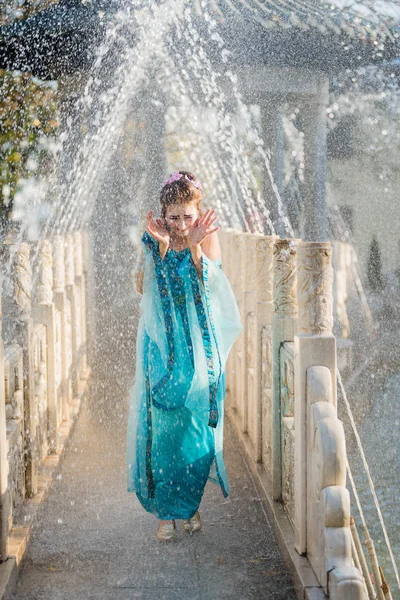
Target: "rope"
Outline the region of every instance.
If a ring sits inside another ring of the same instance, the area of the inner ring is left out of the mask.
[[[345,389],[344,388],[340,372],[337,368],[337,378],[338,382],[346,408],[357,444],[359,449],[364,468],[369,482],[371,492],[377,512],[391,560],[398,587],[400,588],[400,581],[398,568],[392,549],[378,499],[375,491],[375,487],[372,479],[369,467],[362,445],[361,441],[354,419]],[[357,501],[358,493],[356,499],[356,500],[359,511],[361,506],[358,499],[358,503]],[[362,516],[364,528],[365,526],[365,520]],[[354,489],[355,489],[354,479],[353,481]]]

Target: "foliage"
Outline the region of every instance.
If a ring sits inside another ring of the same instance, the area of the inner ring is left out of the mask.
[[[51,160],[52,141],[56,135],[58,126],[56,96],[56,84],[42,82],[25,73],[0,71],[0,208],[3,218],[9,214],[13,200],[21,181],[30,179],[40,171],[45,170]]]
[[[370,247],[368,263],[367,272],[368,280],[371,290],[376,292],[381,290],[383,285],[382,278],[382,268],[381,253],[379,244],[375,234],[372,239]]]
[[[28,17],[37,12],[46,8],[51,4],[56,3],[56,0],[0,0],[0,24],[8,24],[16,19],[20,19]]]

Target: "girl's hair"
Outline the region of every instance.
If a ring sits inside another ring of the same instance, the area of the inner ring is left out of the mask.
[[[203,198],[201,187],[194,174],[186,171],[179,171],[179,173],[182,177],[171,182],[164,185],[160,193],[161,213],[162,218],[165,218],[167,206],[174,204],[186,204],[194,201],[201,217],[202,214],[201,209],[201,205]]]

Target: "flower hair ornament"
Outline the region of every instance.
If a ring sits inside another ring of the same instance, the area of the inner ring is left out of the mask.
[[[191,183],[198,189],[202,192],[202,188],[199,182],[197,182],[191,179],[185,174],[183,174],[179,172],[175,172],[164,182],[164,186],[165,186],[181,179],[185,179]]]

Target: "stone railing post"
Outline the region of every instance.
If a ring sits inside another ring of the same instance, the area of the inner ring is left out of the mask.
[[[57,352],[58,361],[57,365],[57,379],[61,384],[61,401],[62,405],[61,414],[63,420],[69,420],[69,409],[72,398],[72,394],[69,371],[70,367],[70,342],[68,332],[69,328],[66,293],[65,264],[65,240],[64,236],[56,235],[53,241],[53,282],[54,300],[56,311],[59,345]]]
[[[235,256],[235,263],[237,271],[235,277],[235,294],[242,321],[243,329],[235,345],[234,353],[235,389],[235,399],[236,415],[238,419],[239,428],[241,432],[247,433],[248,425],[248,416],[246,403],[247,391],[245,388],[245,361],[246,341],[247,337],[246,332],[245,288],[246,276],[246,242],[248,237],[245,233],[241,233],[234,236],[232,243],[236,245]]]
[[[262,460],[266,469],[271,475],[272,471],[271,461],[272,457],[272,430],[271,426],[272,412],[272,339],[271,335],[273,307],[273,253],[275,236],[261,236],[256,238],[256,300],[257,322],[257,371],[256,375],[257,389],[257,395],[261,417],[259,424],[259,431],[260,441],[257,450],[258,460]]]
[[[75,320],[77,331],[77,350],[78,354],[77,358],[78,390],[79,394],[83,388],[82,380],[86,381],[88,375],[87,368],[87,361],[86,344],[87,340],[86,333],[86,285],[85,280],[83,246],[82,237],[82,233],[78,231],[73,233],[74,247],[74,267],[76,298],[76,313]]]
[[[253,235],[248,235],[244,238],[245,242],[245,311],[245,321],[243,324],[245,328],[245,371],[244,375],[246,412],[247,418],[247,430],[251,447],[251,452],[253,459],[257,462],[261,460],[261,405],[259,401],[257,380],[258,370],[258,359],[260,347],[258,335],[257,314],[256,251],[257,247],[257,236]]]
[[[272,238],[256,235],[249,235],[245,238],[246,252],[246,285],[245,289],[246,321],[246,338],[245,342],[246,354],[246,389],[247,425],[252,455],[256,462],[261,462],[263,447],[263,400],[264,384],[270,386],[270,381],[264,380],[262,374],[266,375],[266,365],[262,365],[266,358],[264,345],[269,343],[265,338],[264,327],[269,327],[270,332],[272,309]]]
[[[2,336],[2,314],[1,295],[0,298],[0,563],[5,561],[8,556],[8,539],[9,525],[10,503],[10,497],[8,485],[8,471],[7,448],[5,397],[4,374],[4,346]]]
[[[38,467],[38,458],[36,432],[36,415],[34,369],[33,322],[31,314],[31,277],[30,248],[27,243],[22,243],[16,251],[15,256],[12,275],[13,285],[13,310],[15,321],[15,341],[23,348],[23,381],[24,409],[24,439],[26,496],[32,497],[37,493],[38,485],[37,475]]]
[[[230,353],[227,364],[227,379],[229,383],[228,388],[229,391],[227,409],[231,411],[232,417],[238,425],[239,429],[241,428],[241,417],[237,387],[238,381],[240,386],[240,380],[237,375],[237,355],[241,348],[243,334],[241,334],[234,344]],[[229,278],[231,286],[237,302],[241,292],[239,288],[239,269],[237,268],[239,257],[238,241],[242,234],[235,232],[229,232],[227,241],[225,254],[223,257],[223,261],[225,260],[224,256],[228,256],[228,266],[227,275]]]
[[[45,240],[40,243],[39,254],[39,280],[37,288],[37,295],[33,313],[35,322],[40,323],[46,326],[47,365],[47,392],[48,414],[48,439],[49,449],[51,453],[56,453],[58,449],[58,431],[61,419],[61,406],[59,406],[57,384],[57,359],[56,326],[56,309],[53,299],[53,265],[52,246],[49,240]]]
[[[298,280],[297,293],[299,309],[298,332],[295,338],[295,528],[296,550],[303,555],[307,550],[307,422],[310,417],[307,405],[307,370],[311,367],[318,366],[327,367],[330,371],[332,383],[332,403],[336,408],[336,341],[332,333],[333,322],[332,313],[332,292],[333,272],[331,264],[332,252],[330,243],[302,242],[298,251]]]
[[[232,287],[233,291],[235,291],[233,283],[232,262],[234,250],[231,243],[233,232],[226,230],[221,230],[219,233],[219,237],[221,246],[222,264],[222,268]],[[233,356],[235,351],[233,346],[228,357],[226,368],[226,398],[225,402],[226,410],[229,411],[234,407],[234,377]]]
[[[297,276],[296,255],[298,244],[297,240],[283,239],[275,240],[273,265],[274,273],[274,284],[272,330],[272,470],[273,496],[275,500],[280,500],[282,496],[282,418],[281,395],[280,350],[283,342],[293,342],[297,318],[297,293],[296,288]]]
[[[89,311],[88,308],[93,303],[94,299],[91,295],[91,291],[93,287],[91,284],[90,253],[90,241],[88,231],[83,231],[82,235],[83,278],[83,294],[82,317],[83,342],[85,346],[84,361],[85,359],[83,377],[87,380],[90,370],[91,358],[90,341],[95,339],[95,332],[90,315],[94,311]]]
[[[65,267],[66,289],[66,295],[70,304],[71,320],[71,340],[72,362],[70,376],[72,379],[72,392],[74,397],[78,396],[79,365],[80,333],[80,325],[77,321],[78,314],[77,307],[77,292],[75,282],[74,238],[72,234],[68,234],[65,239]]]

